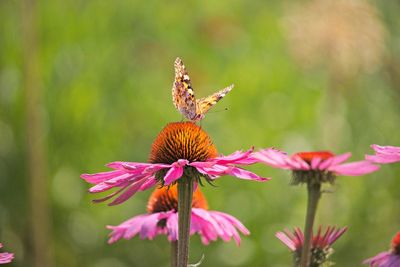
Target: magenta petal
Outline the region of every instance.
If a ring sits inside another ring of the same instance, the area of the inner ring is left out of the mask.
[[[222,156],[214,158],[213,161],[214,161],[219,164],[234,164],[247,165],[255,163],[255,160],[251,157],[250,156],[254,149],[255,148],[252,148],[245,152],[239,151],[238,151],[226,156]]]
[[[171,167],[166,174],[164,178],[165,185],[168,185],[175,181],[181,177],[183,173],[184,167],[185,166],[189,163],[187,160],[178,160],[177,162],[173,163]]]
[[[274,167],[279,168],[290,169],[290,166],[288,166],[287,161],[289,157],[288,157],[286,153],[275,149],[269,148],[270,149],[265,149],[258,152],[253,153],[253,157],[257,159],[261,162],[271,166]]]
[[[366,160],[367,160],[374,163],[382,164],[386,164],[391,163],[400,162],[400,156],[394,155],[367,155],[365,156]]]
[[[109,179],[125,174],[126,173],[120,170],[116,170],[114,171],[103,172],[92,174],[82,174],[80,177],[89,183],[93,184],[97,184],[101,182],[103,182]]]
[[[254,173],[237,167],[232,167],[234,168],[229,169],[228,174],[242,179],[259,181],[264,182],[269,180],[272,178],[265,178],[261,177]]]
[[[152,214],[144,218],[140,231],[140,238],[143,239],[148,238],[146,239],[153,240],[157,233],[157,225],[159,222],[159,218],[158,214]]]
[[[6,252],[2,252],[4,253],[0,253],[0,264],[4,264],[9,263],[14,259],[14,254],[12,253]],[[0,248],[4,247],[3,246],[1,242],[0,244]]]
[[[329,167],[328,170],[340,175],[353,176],[355,176],[367,174],[378,170],[379,166],[375,165],[368,161],[358,161],[360,162],[355,162],[333,166]]]
[[[93,201],[91,202],[98,203],[103,202],[108,200],[112,198],[123,191],[127,186],[126,186],[110,194],[105,197],[98,199],[91,200]]]
[[[389,163],[400,162],[400,147],[390,146],[371,145],[371,146],[375,151],[376,155],[366,155],[366,159],[374,163],[385,164]]]
[[[3,252],[4,253],[0,253],[0,264],[4,264],[9,263],[14,259],[14,255],[13,253]]]
[[[290,169],[293,170],[310,170],[311,168],[311,166],[300,157],[297,155],[296,155],[291,158],[288,157],[286,160],[288,166],[290,166]]]
[[[396,154],[400,153],[400,147],[392,146],[382,146],[374,144],[375,145],[371,145],[371,146],[375,151],[378,154]]]
[[[144,191],[150,188],[151,188],[156,185],[158,181],[157,180],[153,175],[152,177],[148,178],[141,186],[139,190],[140,191]]]
[[[237,245],[241,244],[240,243],[240,238],[238,230],[247,236],[249,233],[248,229],[238,220],[234,217],[228,214],[220,212],[214,211],[210,211],[202,209],[196,208],[192,208],[192,225],[191,227],[193,231],[198,233],[201,235],[203,244],[207,245],[211,241],[215,241],[219,236],[222,240],[227,241],[234,239]]]
[[[174,241],[178,240],[178,213],[176,212],[174,212],[170,214],[168,219],[167,220],[166,224],[168,239],[170,241]]]
[[[282,241],[291,251],[296,251],[296,247],[294,243],[286,234],[287,233],[281,232],[277,232],[275,235],[278,239]]]
[[[311,169],[318,169],[320,162],[321,164],[322,159],[320,157],[316,157],[312,159],[311,164]]]
[[[141,238],[153,239],[156,235],[161,234],[165,234],[161,231],[159,231],[158,222],[162,220],[167,220],[175,212],[171,211],[169,212],[164,212],[149,214],[145,214],[136,216],[124,222],[117,226],[107,226],[108,230],[109,229],[113,231],[109,234],[110,238],[108,241],[109,244],[116,242],[122,238],[126,239],[130,239],[140,233]]]
[[[149,178],[151,179],[154,177],[144,177],[143,179],[135,182],[128,187],[127,187],[126,191],[125,191],[116,198],[115,200],[108,204],[110,206],[117,205],[122,203],[129,199],[132,196],[138,191],[139,191],[141,187]]]
[[[382,252],[377,255],[371,258],[367,259],[363,261],[363,264],[368,264],[372,267],[381,267],[381,266],[385,267],[385,266],[389,267],[391,265],[387,264],[393,256],[392,253],[388,252]],[[394,265],[392,266],[397,266],[395,265]],[[396,257],[398,257],[400,258],[399,256]]]

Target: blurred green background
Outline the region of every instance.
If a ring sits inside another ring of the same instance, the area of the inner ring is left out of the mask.
[[[87,194],[88,185],[79,177],[80,173],[106,171],[104,164],[111,161],[146,161],[153,139],[167,122],[182,120],[171,101],[174,59],[178,56],[182,58],[191,76],[196,95],[201,98],[234,82],[235,87],[200,123],[213,139],[220,153],[227,154],[239,149],[277,147],[290,153],[311,150],[330,150],[336,153],[353,152],[352,160],[359,160],[371,152],[370,143],[400,146],[400,1],[243,1],[146,1],[124,0],[107,1],[91,0],[51,1],[1,0],[0,7],[0,240],[17,258],[8,266],[86,266],[90,267],[169,266],[169,247],[165,237],[143,241],[137,238],[108,245],[106,225],[116,225],[132,216],[144,213],[150,191],[140,193],[122,205],[113,207],[90,203],[95,196]],[[305,187],[289,187],[290,173],[259,165],[250,169],[274,179],[266,183],[248,182],[230,177],[219,178],[216,189],[207,185],[204,189],[211,209],[227,212],[238,218],[252,231],[239,248],[232,243],[215,242],[205,248],[196,236],[191,241],[191,262],[196,262],[205,254],[204,266],[291,266],[291,254],[273,235],[286,227],[303,226],[306,199]],[[363,177],[340,177],[330,194],[324,194],[320,206],[316,224],[349,226],[349,230],[335,245],[337,266],[360,266],[362,260],[388,248],[390,240],[399,228],[400,203],[399,198],[400,164],[383,166],[379,172]]]

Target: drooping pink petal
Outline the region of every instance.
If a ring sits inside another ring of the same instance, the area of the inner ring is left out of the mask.
[[[1,253],[0,254],[0,264],[6,264],[11,262],[14,258],[14,254],[12,253],[7,252],[3,252]],[[4,247],[3,246],[1,242],[0,244],[0,248]]]
[[[228,170],[227,174],[243,179],[248,180],[260,181],[262,182],[270,180],[272,178],[267,178],[261,177],[254,173],[237,167],[233,167]]]
[[[97,184],[105,181],[111,178],[117,177],[125,174],[127,172],[124,172],[120,170],[116,170],[114,171],[103,172],[92,174],[82,174],[80,177],[89,183],[93,184]]]
[[[175,212],[170,212],[163,212],[151,214],[145,214],[136,216],[124,222],[117,226],[107,226],[107,230],[108,229],[112,230],[110,237],[108,241],[109,244],[116,242],[122,238],[126,239],[130,239],[140,233],[141,238],[144,239],[144,238],[153,239],[157,233],[157,228],[158,228],[157,224],[160,220],[167,219]],[[155,221],[157,223],[154,225]]]
[[[157,235],[163,234],[167,236],[169,241],[174,241],[178,240],[178,213],[173,210],[166,212],[161,212],[136,216],[124,222],[117,226],[107,226],[108,229],[112,230],[108,243],[113,243],[123,238],[126,239],[130,239],[139,234],[142,239],[152,239]],[[190,235],[199,234],[204,244],[209,244],[210,241],[215,241],[219,237],[226,242],[233,238],[238,246],[240,242],[239,232],[248,236],[249,232],[248,229],[238,220],[234,217],[225,213],[214,211],[210,211],[199,208],[193,208],[192,211]],[[163,221],[162,225],[159,221]]]
[[[170,167],[172,165],[164,164],[158,164],[130,162],[112,162],[107,165],[107,166],[116,170],[92,174],[82,174],[81,178],[85,179],[86,181],[95,185],[89,189],[89,193],[97,193],[110,190],[114,188],[118,188],[118,190],[107,196],[93,201],[96,202],[102,202],[108,200],[117,195],[122,194],[114,200],[110,205],[114,205],[122,203],[132,196],[138,191],[146,190],[156,185],[157,181],[154,176],[156,172],[162,169]]]
[[[297,154],[286,160],[288,165],[289,167],[290,165],[290,169],[295,170],[310,170],[311,168],[311,166],[299,156]]]
[[[329,167],[327,170],[335,173],[339,175],[353,176],[357,176],[366,174],[371,173],[378,170],[379,166],[375,165],[368,161],[358,161],[360,162],[355,162],[338,165]]]
[[[385,164],[391,163],[400,162],[400,147],[390,146],[371,145],[371,146],[375,151],[376,155],[366,155],[366,160],[370,161],[374,163]]]
[[[141,185],[141,186],[139,190],[140,191],[144,191],[150,188],[151,188],[156,185],[158,181],[157,180],[154,176],[150,177]]]
[[[400,152],[400,147],[394,146],[382,146],[374,144],[370,146],[375,150],[377,154],[392,155],[398,155]]]
[[[282,232],[278,232],[274,235],[282,242],[292,251],[296,251],[296,247],[294,242],[293,242],[291,238],[288,237],[286,233]]]
[[[341,228],[332,227],[328,226],[324,233],[321,227],[318,228],[317,233],[312,235],[312,248],[320,248],[324,249],[331,246],[347,229],[347,227]],[[284,232],[277,232],[275,236],[280,240],[292,251],[299,251],[302,249],[304,242],[304,236],[299,227],[295,227],[293,233],[286,229],[285,228]]]
[[[144,177],[144,178],[133,183],[129,186],[128,186],[126,190],[122,193],[114,200],[110,203],[107,205],[111,206],[120,204],[126,201],[138,191],[139,191],[142,186],[148,179],[152,179],[153,181],[153,177]]]
[[[226,156],[220,156],[213,159],[211,160],[218,164],[224,165],[225,164],[250,165],[255,163],[259,160],[253,157],[252,153],[254,150],[254,148],[252,148],[245,152],[239,151],[238,151]]]
[[[167,236],[169,241],[174,241],[178,240],[178,213],[176,212],[172,212],[168,218],[166,224],[167,232]]]
[[[5,264],[9,263],[14,259],[14,255],[13,253],[3,252],[4,253],[0,253],[0,264]]]
[[[364,260],[363,263],[364,264],[370,265],[372,267],[383,267],[398,266],[396,265],[390,265],[393,261],[393,259],[391,258],[397,257],[394,259],[398,258],[400,264],[400,257],[392,255],[392,253],[388,252],[382,252],[377,255],[371,258]]]
[[[264,149],[257,152],[253,153],[253,157],[266,164],[276,168],[291,169],[287,162],[289,157],[288,157],[286,153],[276,149],[270,148],[266,149]]]
[[[184,167],[190,163],[186,160],[183,160],[181,159],[171,165],[171,167],[166,174],[164,178],[165,185],[168,185],[172,183],[181,177],[183,173]]]
[[[250,231],[237,219],[233,216],[226,213],[221,212],[217,211],[210,211],[215,215],[217,215],[223,217],[227,220],[241,232],[246,235],[249,235],[250,233]]]
[[[311,169],[318,169],[320,164],[322,160],[322,158],[318,157],[316,157],[312,159],[311,164]]]

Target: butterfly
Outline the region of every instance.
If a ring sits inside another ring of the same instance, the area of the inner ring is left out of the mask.
[[[188,120],[193,121],[198,121],[204,118],[205,114],[220,100],[229,92],[233,89],[234,85],[233,84],[209,96],[200,99],[196,99],[194,93],[188,73],[181,59],[178,57],[175,61],[174,65],[175,69],[175,80],[173,84],[172,91],[173,102],[175,106],[181,114],[185,116]]]

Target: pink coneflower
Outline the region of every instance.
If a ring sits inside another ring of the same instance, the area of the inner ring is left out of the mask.
[[[400,147],[392,146],[382,146],[374,144],[370,146],[375,150],[375,155],[366,155],[366,159],[374,163],[384,164],[389,163],[400,162]]]
[[[325,263],[332,254],[333,253],[332,244],[339,238],[347,231],[347,227],[341,228],[337,228],[333,226],[328,226],[324,234],[320,226],[316,235],[312,235],[310,267],[314,267],[321,266],[321,264]],[[295,263],[299,263],[302,249],[304,242],[304,236],[302,231],[297,227],[295,227],[293,233],[286,229],[282,232],[277,232],[275,236],[280,240],[294,253],[294,257]]]
[[[115,205],[124,202],[138,191],[144,191],[154,186],[158,183],[165,185],[170,185],[174,183],[182,177],[189,177],[195,179],[196,182],[201,182],[199,178],[204,178],[208,181],[212,181],[217,178],[224,175],[231,175],[243,179],[259,181],[266,181],[270,178],[264,178],[237,166],[242,165],[249,165],[258,162],[251,156],[252,149],[246,152],[237,151],[227,156],[218,156],[216,149],[207,133],[202,128],[191,122],[177,122],[170,123],[162,130],[153,143],[149,160],[150,163],[126,162],[113,162],[106,165],[115,170],[111,171],[92,174],[82,174],[81,177],[90,183],[96,185],[89,189],[89,192],[94,193],[107,191],[113,188],[118,188],[118,190],[104,198],[95,200],[97,202],[108,200],[118,195],[109,205]]]
[[[4,264],[9,263],[14,259],[14,254],[12,253],[6,252],[2,252],[4,253],[0,253],[0,264]],[[0,244],[0,248],[4,247],[3,246],[1,242]]]
[[[307,152],[300,152],[289,156],[284,152],[271,148],[254,153],[253,157],[268,165],[273,167],[292,170],[294,175],[294,184],[307,182],[310,177],[320,183],[325,182],[333,183],[337,175],[357,176],[373,172],[379,169],[379,167],[366,160],[349,163],[343,163],[350,158],[351,153],[347,153],[335,156],[332,152],[327,151]]]
[[[391,246],[391,250],[390,251],[382,252],[375,256],[364,261],[363,264],[368,264],[372,267],[395,267],[400,266],[400,232],[398,232],[394,237],[392,240]]]
[[[124,222],[117,226],[108,226],[107,228],[112,230],[110,236],[109,243],[114,243],[122,238],[126,239],[130,239],[137,235],[144,239],[153,239],[158,235],[167,235],[169,241],[176,241],[178,238],[178,201],[177,186],[173,185],[169,187],[156,188],[149,199],[147,207],[148,213],[136,216]],[[191,217],[190,234],[199,234],[204,245],[206,245],[220,237],[222,240],[227,241],[234,239],[238,246],[241,240],[238,232],[248,235],[249,231],[239,220],[228,214],[216,211],[212,211],[208,210],[208,203],[198,187],[193,195]]]

